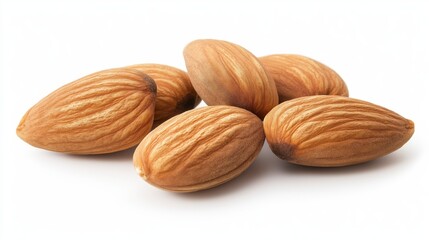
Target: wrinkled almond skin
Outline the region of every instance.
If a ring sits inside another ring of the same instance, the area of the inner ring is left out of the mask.
[[[347,86],[340,76],[333,70],[327,66],[317,61],[307,57],[291,54],[277,54],[259,58],[266,71],[275,82],[279,97],[279,101],[282,102],[299,97],[317,95],[332,95],[347,96],[349,95]]]
[[[331,167],[352,165],[379,158],[396,150],[406,143],[414,133],[414,123],[387,109],[365,101],[339,96],[324,96],[320,95],[294,99],[280,104],[267,114],[264,120],[264,129],[268,143],[273,152],[280,158],[299,165],[323,167]]]
[[[210,188],[221,184],[237,176],[250,166],[262,148],[265,139],[261,120],[255,115],[246,110],[230,106],[208,106],[191,110],[170,119],[159,126],[146,136],[136,149],[133,157],[135,167],[140,176],[154,186],[167,190],[181,192],[191,192]]]
[[[208,40],[197,40],[188,44],[184,50],[184,56],[186,65],[192,84],[202,99],[209,105],[231,105],[246,109],[256,114],[262,119],[272,108],[278,104],[278,95],[274,81],[268,76],[257,58],[251,53],[245,49],[235,44],[224,41],[206,39]]]
[[[130,69],[110,69],[91,74],[64,86],[51,93],[27,111],[17,128],[17,135],[28,143],[36,147],[52,151],[76,154],[98,154],[114,152],[130,148],[138,144],[151,129],[153,121],[156,93],[156,84],[149,76],[139,71]]]
[[[156,100],[154,121],[153,128],[159,125],[166,120],[181,113],[194,108],[201,102],[201,98],[197,94],[191,83],[187,73],[179,69],[167,65],[157,64],[138,64],[136,65],[128,66],[128,68],[139,70],[150,76],[155,82],[157,86],[157,96]]]

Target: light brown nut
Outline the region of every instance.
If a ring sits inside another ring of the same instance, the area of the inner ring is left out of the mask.
[[[197,94],[191,83],[187,73],[179,69],[167,65],[157,64],[138,64],[127,67],[141,71],[150,76],[155,82],[157,86],[157,93],[153,128],[159,125],[166,120],[176,115],[196,107],[201,101],[200,97]]]
[[[372,160],[390,153],[404,145],[412,137],[414,130],[414,123],[387,109],[365,101],[339,96],[324,96],[320,95],[294,99],[278,105],[264,118],[264,129],[268,143],[273,152],[280,158],[296,164],[302,165],[324,167],[344,166],[356,164]]]
[[[197,40],[188,44],[184,50],[184,56],[187,68],[192,84],[202,99],[209,105],[230,105],[240,107],[248,110],[256,114],[262,119],[272,108],[278,104],[278,95],[274,81],[267,75],[263,67],[255,56],[245,49],[235,44],[224,41],[216,40]]]
[[[265,139],[261,120],[255,115],[243,109],[230,106],[210,106],[187,111],[168,120],[149,133],[139,145],[134,154],[134,164],[139,175],[152,185],[167,190],[181,192],[191,192],[210,188],[221,184],[237,176],[249,167],[260,151]]]
[[[277,54],[258,58],[268,73],[275,82],[279,96],[280,102],[304,96],[319,95],[334,95],[347,96],[349,95],[347,86],[340,76],[330,68],[319,62],[304,56],[289,54]]]
[[[27,111],[16,130],[18,136],[28,143],[36,147],[53,151],[77,154],[97,154],[114,152],[126,149],[138,144],[151,129],[153,121],[156,93],[156,85],[150,77],[137,70],[127,69],[111,69],[94,73],[61,87],[47,96]]]

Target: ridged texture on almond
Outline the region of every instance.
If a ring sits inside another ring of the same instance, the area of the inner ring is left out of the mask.
[[[39,102],[29,110],[22,119],[17,129],[18,136],[28,143],[36,147],[53,151],[77,154],[97,154],[114,152],[126,149],[138,144],[151,129],[153,121],[156,93],[156,85],[150,77],[137,70],[127,69],[110,69],[91,74],[64,86],[53,92]]]
[[[319,62],[303,56],[290,54],[277,54],[258,58],[268,73],[275,82],[279,96],[280,102],[304,96],[319,95],[333,95],[348,96],[348,89],[345,83],[339,75],[334,70]]]
[[[372,160],[390,153],[399,148],[410,139],[414,131],[414,125],[412,121],[406,119],[394,112],[368,102],[340,96],[312,96],[294,99],[278,105],[264,118],[264,129],[267,140],[272,150],[278,157],[300,165],[327,167],[352,165]]]
[[[237,176],[250,166],[263,146],[264,134],[261,120],[255,115],[243,109],[230,106],[209,106],[188,111],[172,118],[159,126],[146,136],[137,148],[134,154],[134,165],[139,174],[148,182],[157,187],[172,191],[189,192],[210,188],[223,183]]]
[[[153,128],[172,117],[188,110],[195,108],[201,101],[200,97],[197,94],[191,83],[187,73],[179,69],[167,65],[157,64],[138,64],[127,67],[141,71],[150,76],[155,82],[157,86],[157,95]]]
[[[263,67],[255,56],[245,49],[235,44],[218,40],[197,40],[188,44],[184,51],[184,56],[189,75],[193,86],[202,99],[209,105],[230,105],[240,107],[248,110],[256,114],[262,119],[272,108],[278,104],[278,95],[274,81],[267,75]]]

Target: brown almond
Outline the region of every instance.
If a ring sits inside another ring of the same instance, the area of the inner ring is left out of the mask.
[[[341,77],[333,70],[327,66],[313,59],[299,55],[289,54],[277,54],[258,58],[268,73],[274,81],[276,85],[280,102],[304,96],[321,95],[334,95],[347,96],[349,95],[347,86]]]
[[[280,158],[299,165],[325,167],[344,166],[356,164],[379,158],[396,150],[406,143],[414,133],[414,125],[412,121],[405,118],[390,110],[365,101],[339,96],[324,96],[320,95],[294,99],[278,105],[264,118],[264,129],[268,143],[273,152]]]
[[[128,68],[139,70],[150,76],[155,82],[157,86],[157,93],[153,128],[159,125],[166,120],[185,111],[195,108],[201,101],[200,97],[197,94],[191,83],[187,73],[177,68],[161,64],[138,64],[136,65],[128,66]]]
[[[188,71],[192,84],[202,99],[209,105],[230,105],[240,107],[248,110],[256,114],[262,119],[272,108],[278,104],[278,95],[274,81],[268,76],[257,58],[250,52],[238,45],[224,41],[206,39],[208,40],[197,40],[188,44],[184,50],[184,57]]]
[[[97,154],[114,152],[130,148],[138,144],[151,129],[153,121],[156,93],[156,84],[149,76],[139,71],[130,69],[110,69],[91,74],[64,86],[51,93],[27,111],[17,128],[17,135],[28,143],[36,147],[52,151],[77,154]]]
[[[191,192],[214,187],[232,179],[237,176],[250,166],[263,146],[264,136],[261,120],[255,115],[243,109],[230,106],[209,106],[188,111],[172,118],[163,123],[147,135],[137,148],[133,157],[135,167],[140,176],[153,185],[166,190],[181,192]]]

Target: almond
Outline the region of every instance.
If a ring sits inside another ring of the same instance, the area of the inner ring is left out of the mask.
[[[237,176],[250,166],[263,146],[264,136],[261,120],[255,115],[243,109],[230,106],[211,106],[187,111],[168,120],[149,133],[139,145],[135,151],[133,159],[136,170],[146,181],[155,186],[167,190],[181,192],[190,192],[210,188],[223,183]]]
[[[309,166],[328,167],[353,165],[375,159],[395,151],[406,143],[414,133],[414,125],[412,121],[404,118],[391,110],[360,100],[339,96],[324,96],[320,95],[294,99],[280,104],[267,114],[264,120],[264,129],[268,143],[273,152],[280,158],[296,164]]]
[[[216,40],[197,40],[188,44],[184,50],[184,56],[189,75],[193,86],[202,99],[209,105],[230,105],[240,107],[248,110],[256,114],[262,119],[272,108],[278,104],[278,95],[274,81],[268,76],[257,58],[251,53],[245,49],[235,44],[224,41]]]
[[[298,55],[288,54],[277,54],[258,58],[268,73],[275,82],[279,97],[280,102],[282,102],[295,98],[314,95],[333,95],[348,96],[348,89],[345,83],[339,75],[333,70],[327,66],[317,61],[310,58]]]
[[[150,77],[136,70],[128,69],[110,69],[91,74],[64,86],[51,93],[27,111],[17,129],[17,135],[28,143],[36,147],[53,151],[77,154],[97,154],[114,152],[126,149],[138,144],[151,129],[153,121],[156,93],[156,85]]]
[[[155,82],[157,86],[157,94],[155,108],[155,112],[153,128],[159,125],[166,120],[176,115],[196,107],[201,101],[200,97],[197,94],[191,83],[187,73],[179,69],[167,65],[157,64],[138,64],[136,65],[128,66],[128,68],[139,70],[150,76]]]

